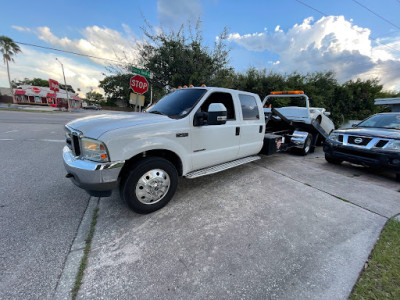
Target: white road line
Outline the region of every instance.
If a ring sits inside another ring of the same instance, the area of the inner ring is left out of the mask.
[[[33,141],[48,142],[52,142],[65,143],[65,140],[61,140],[47,139],[26,139],[26,141]]]
[[[13,141],[15,139],[0,139],[0,141]]]
[[[50,142],[57,142],[64,143],[67,141],[63,140],[59,140],[47,139],[39,139],[39,141]]]
[[[20,130],[10,130],[12,131],[1,132],[4,134],[15,132],[18,132]]]

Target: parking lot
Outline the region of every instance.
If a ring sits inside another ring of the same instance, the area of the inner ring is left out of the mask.
[[[124,299],[163,298],[170,299],[239,298],[304,299],[347,299],[387,219],[400,213],[400,186],[392,174],[371,170],[346,163],[338,167],[325,162],[321,148],[306,157],[288,154],[278,154],[220,173],[195,179],[181,179],[175,197],[164,209],[148,215],[139,215],[130,211],[115,191],[110,198],[91,198],[65,178],[61,154],[64,138],[63,125],[69,120],[95,112],[54,114],[0,111],[0,150],[3,168],[0,191],[1,236],[1,267],[0,298],[63,298],[68,295],[71,281],[79,265],[79,255],[82,251],[82,237],[89,228],[91,212],[98,206],[99,215],[88,263],[78,297],[82,299],[113,298]]]

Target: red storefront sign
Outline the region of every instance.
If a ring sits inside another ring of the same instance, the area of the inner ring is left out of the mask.
[[[35,93],[40,93],[41,89],[37,87],[32,87],[31,90]]]
[[[59,85],[58,81],[51,79],[49,79],[49,86],[50,90],[57,91],[59,91]]]

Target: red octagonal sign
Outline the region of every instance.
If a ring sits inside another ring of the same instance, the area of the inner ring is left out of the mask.
[[[138,75],[134,75],[130,80],[130,86],[133,91],[138,94],[142,94],[148,91],[148,86],[149,85],[145,77]]]

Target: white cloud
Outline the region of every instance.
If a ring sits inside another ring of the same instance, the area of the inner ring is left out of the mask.
[[[81,63],[86,59],[78,56],[72,57],[63,56],[60,52],[50,54],[28,47],[21,47],[23,52],[15,56],[15,63],[10,66],[12,79],[34,78],[37,77],[45,79],[52,78],[57,80],[63,82],[60,64],[55,59],[57,56],[64,65],[67,83],[73,86],[74,89],[80,88],[83,91],[79,94],[82,96],[88,91],[92,89],[99,92],[104,92],[98,86],[100,80],[105,77],[102,73],[106,71],[104,67],[114,63],[111,61],[91,58],[85,63]],[[138,57],[138,45],[143,41],[137,41],[134,37],[133,33],[128,25],[122,24],[123,32],[104,27],[95,26],[87,27],[81,31],[82,38],[76,39],[70,39],[68,36],[60,37],[54,34],[49,27],[26,28],[15,25],[11,27],[22,32],[28,32],[36,34],[39,39],[56,48],[77,53],[119,61],[128,64],[137,65]],[[4,65],[0,65],[0,86],[8,86],[7,75]]]
[[[16,30],[22,32],[29,32],[32,30],[29,28],[23,27],[15,25],[12,25],[11,27]]]
[[[22,52],[14,57],[15,63],[10,64],[11,79],[38,78],[47,79],[51,78],[63,83],[63,78],[61,66],[56,60],[56,57],[63,63],[64,67],[67,84],[71,85],[76,91],[79,87],[81,90],[80,96],[84,96],[86,92],[90,91],[92,89],[101,92],[103,92],[98,89],[99,81],[105,77],[102,73],[105,69],[101,66],[97,67],[90,64],[84,64],[68,57],[57,54],[40,52],[24,46],[21,47]],[[0,67],[0,86],[7,87],[8,85],[6,69],[3,63]]]
[[[133,63],[137,62],[138,56],[138,49],[136,46],[137,41],[131,36],[123,36],[119,31],[104,27],[93,26],[91,27],[87,27],[81,31],[83,38],[79,39],[70,39],[67,37],[58,37],[52,33],[49,27],[41,27],[37,28],[36,32],[39,38],[52,46],[61,48],[61,49],[102,58],[113,60]],[[104,65],[110,65],[111,61],[90,58],[96,63]],[[129,26],[123,24],[123,29],[128,33],[130,29]]]
[[[158,9],[159,22],[161,26],[170,28],[174,29],[178,29],[180,25],[184,24],[188,21],[195,22],[201,15],[203,10],[199,0],[158,0],[157,11]]]
[[[347,20],[342,16],[328,16],[314,22],[312,18],[305,19],[302,24],[296,24],[285,33],[278,24],[273,32],[264,31],[260,33],[244,34],[234,33],[229,35],[229,40],[238,44],[251,51],[269,51],[279,54],[279,63],[274,67],[274,71],[281,72],[288,72],[297,71],[303,73],[308,72],[333,70],[342,82],[353,78],[360,77],[364,79],[375,77],[379,77],[387,89],[400,89],[400,53],[395,50],[400,48],[400,38],[389,40],[383,40],[377,41],[388,46],[378,45],[373,45],[368,28],[362,28]]]

